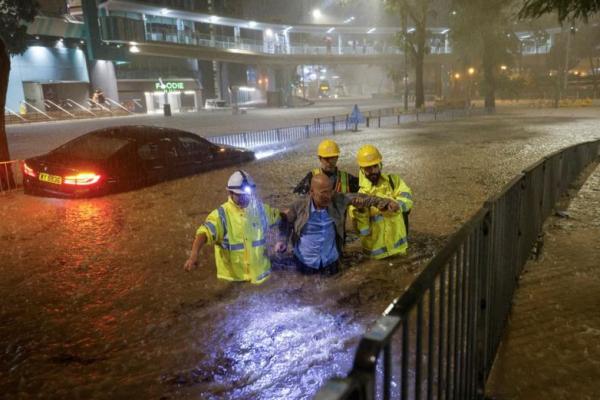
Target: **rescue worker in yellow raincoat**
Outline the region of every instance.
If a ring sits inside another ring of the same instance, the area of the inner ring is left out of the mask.
[[[321,167],[313,169],[300,181],[293,191],[294,193],[303,194],[307,194],[310,190],[311,181],[313,176],[320,174],[324,174],[329,177],[336,193],[356,193],[359,189],[359,179],[355,176],[337,168],[337,164],[340,153],[339,147],[335,141],[328,139],[321,142],[318,147],[317,152],[318,157]]]
[[[246,171],[238,170],[231,175],[227,183],[228,201],[209,214],[205,221],[197,230],[191,253],[184,266],[188,271],[197,266],[199,253],[204,244],[214,245],[218,279],[233,281],[247,281],[258,284],[264,282],[271,274],[271,264],[267,254],[267,245],[266,238],[268,229],[276,226],[282,220],[279,210],[262,203],[254,194],[256,186],[250,175]]]
[[[350,211],[360,237],[362,246],[366,253],[376,259],[380,259],[399,254],[405,254],[408,247],[407,235],[408,215],[413,205],[412,191],[398,175],[382,173],[382,155],[374,145],[363,145],[357,153],[357,159],[360,169],[359,177],[360,187],[359,193],[363,193],[374,196],[396,200],[400,208],[397,212],[381,211],[374,206],[367,209],[358,209],[353,207]]]

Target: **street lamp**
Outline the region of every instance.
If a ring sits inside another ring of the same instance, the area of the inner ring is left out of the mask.
[[[471,68],[468,68],[468,73],[471,77],[475,72],[475,69],[473,67],[469,67]]]
[[[507,66],[505,65],[501,65],[500,68],[502,71],[506,71],[507,70]]]
[[[321,10],[317,8],[316,8],[312,10],[312,15],[315,20],[317,20],[321,18],[322,16]]]
[[[455,72],[454,77],[456,80],[460,79],[461,76],[460,73],[456,73]]]

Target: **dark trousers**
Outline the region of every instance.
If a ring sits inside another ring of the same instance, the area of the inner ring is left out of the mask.
[[[313,268],[306,265],[299,260],[295,254],[294,256],[294,260],[296,264],[298,271],[303,274],[307,275],[320,274],[326,276],[330,276],[339,273],[339,259],[332,263],[326,266],[318,268]]]

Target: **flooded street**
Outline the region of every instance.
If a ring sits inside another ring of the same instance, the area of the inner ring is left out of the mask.
[[[261,286],[223,282],[216,279],[212,249],[203,249],[200,267],[190,273],[183,270],[195,229],[209,213],[226,199],[224,186],[233,168],[220,170],[153,186],[142,190],[95,199],[67,200],[33,197],[18,193],[0,197],[0,320],[0,391],[6,398],[85,399],[143,398],[154,399],[310,399],[325,380],[349,370],[359,337],[392,299],[397,297],[453,232],[520,170],[553,151],[575,143],[600,138],[598,108],[560,110],[503,111],[494,116],[447,122],[406,125],[392,129],[368,129],[334,136],[342,150],[339,167],[357,173],[354,155],[360,146],[369,142],[382,149],[384,172],[400,174],[414,192],[409,256],[372,262],[361,255],[356,240],[348,245],[342,273],[331,278],[298,275],[284,258],[276,261],[273,276]],[[291,188],[317,163],[315,151],[321,138],[313,138],[292,149],[243,166],[256,179],[261,196],[272,206],[285,207],[295,199]]]

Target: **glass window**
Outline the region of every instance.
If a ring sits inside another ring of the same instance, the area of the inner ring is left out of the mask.
[[[145,143],[138,147],[137,152],[139,156],[142,160],[155,160],[160,158],[160,148],[158,143],[151,142],[149,143]]]
[[[69,155],[70,157],[87,160],[102,160],[108,158],[130,143],[129,139],[125,138],[109,137],[92,134],[88,134],[75,139],[67,143],[52,151],[52,153]]]
[[[178,139],[181,145],[182,150],[185,156],[189,156],[194,157],[208,154],[210,151],[210,144],[209,144],[201,139],[188,136],[179,136]]]

